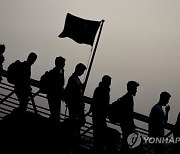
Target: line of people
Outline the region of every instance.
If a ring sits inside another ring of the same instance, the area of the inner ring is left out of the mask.
[[[107,121],[106,119],[108,115],[110,95],[111,76],[104,75],[101,81],[98,86],[95,90],[93,95],[92,102],[90,109],[88,114],[92,112],[93,129],[93,133],[95,142],[95,148],[97,152],[102,152],[104,147],[108,144],[112,144],[111,138],[117,141],[118,132],[112,131],[107,125]],[[121,148],[121,153],[127,154],[128,153],[137,153],[136,150],[142,150],[141,148],[135,150],[130,148],[130,146],[128,143],[128,136],[133,133],[136,132],[135,128],[136,128],[133,115],[134,111],[134,98],[136,95],[139,85],[139,83],[135,81],[128,81],[127,86],[127,92],[122,97],[118,98],[119,102],[119,107],[117,104],[117,111],[122,112],[120,113],[117,112],[117,120],[119,117],[119,122],[123,137]],[[152,107],[150,112],[149,117],[148,129],[149,137],[160,138],[165,138],[165,127],[167,123],[170,109],[169,102],[171,97],[170,92],[164,91],[160,93],[159,101]],[[155,143],[152,147],[157,154],[163,153],[165,149],[163,144],[159,144]],[[179,133],[180,123],[179,113],[173,132],[174,137],[180,137]],[[177,152],[180,143],[179,142],[171,152]],[[120,107],[124,108],[120,110]],[[122,105],[123,102],[123,107]]]
[[[80,128],[85,124],[84,103],[82,100],[84,86],[79,78],[79,77],[85,73],[86,67],[84,64],[80,63],[77,64],[74,71],[70,77],[69,78],[66,88],[64,88],[64,68],[66,59],[61,56],[59,56],[55,58],[55,66],[49,71],[48,82],[50,83],[45,83],[48,85],[47,92],[47,98],[49,106],[50,114],[50,119],[54,122],[60,122],[60,117],[61,101],[65,101],[69,111],[69,118],[76,122],[77,126],[76,134],[77,138],[80,138]],[[15,71],[13,76],[14,80],[14,90],[19,102],[19,107],[14,110],[20,112],[24,112],[27,110],[27,106],[30,98],[32,98],[32,92],[31,94],[32,89],[30,84],[31,74],[31,68],[37,59],[37,57],[36,53],[32,52],[30,52],[26,60],[20,63],[18,66],[14,67]],[[0,47],[2,48],[3,53],[5,49],[5,45],[1,45]],[[5,57],[1,56],[2,57],[1,64],[4,62],[4,58]],[[0,68],[3,70],[3,67]]]
[[[64,89],[64,70],[66,58],[60,56],[55,58],[55,67],[50,70],[52,78],[48,88],[47,97],[49,105],[50,113],[50,118],[52,121],[59,122],[60,120],[60,115],[61,101],[65,101],[69,111],[69,118],[76,122],[77,126],[75,135],[78,140],[80,137],[80,129],[86,122],[84,110],[85,105],[83,101],[83,94],[84,86],[79,77],[82,76],[87,68],[84,64],[80,63],[77,64],[74,71],[68,80],[66,87]],[[107,143],[109,133],[109,129],[106,122],[110,101],[110,93],[111,77],[105,74],[97,87],[94,92],[91,106],[88,112],[89,115],[92,111],[93,130],[93,134],[95,142],[95,147],[97,151],[102,151]],[[127,93],[120,98],[124,103],[125,101],[123,121],[120,125],[122,131],[123,137],[122,150],[125,154],[130,149],[127,142],[127,138],[130,134],[134,132],[136,127],[134,121],[133,115],[134,109],[134,96],[136,96],[137,90],[140,84],[135,81],[129,81],[127,84]],[[35,62],[37,58],[37,53],[31,52],[25,61],[21,63],[21,68],[16,82],[15,83],[15,92],[20,104],[18,110],[21,111],[26,111],[27,109],[28,100],[31,95],[31,88],[30,84],[31,72],[31,67]],[[160,94],[160,98],[157,104],[154,105],[149,115],[149,136],[156,137],[164,137],[164,131],[168,118],[168,114],[170,110],[170,106],[168,105],[171,95],[165,91]],[[5,45],[0,45],[0,53],[1,71],[2,69],[2,64],[4,60],[3,54],[5,50]],[[114,132],[115,136],[119,136],[117,132]],[[163,110],[163,106],[165,107],[165,111]]]
[[[115,139],[118,134],[116,131],[112,131],[107,125],[107,121],[106,119],[108,114],[110,95],[110,93],[111,77],[107,75],[102,76],[102,80],[99,84],[99,85],[95,90],[93,95],[92,102],[89,112],[89,113],[92,112],[93,129],[93,133],[95,142],[95,147],[96,151],[101,152],[102,152],[104,148],[107,144],[111,144],[108,142],[111,141],[111,137]],[[129,81],[127,84],[127,93],[121,97],[122,102],[125,104],[123,110],[124,110],[123,114],[123,122],[120,123],[121,131],[122,129],[123,139],[121,151],[122,153],[127,153],[129,149],[128,147],[127,140],[128,135],[129,135],[135,131],[135,127],[133,115],[134,109],[134,97],[136,94],[138,85],[140,84],[135,81]],[[120,118],[118,113],[116,116]],[[118,142],[118,139],[115,140]]]

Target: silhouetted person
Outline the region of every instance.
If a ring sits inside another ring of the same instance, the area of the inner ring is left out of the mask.
[[[84,89],[83,85],[80,80],[79,77],[84,74],[85,69],[86,71],[86,67],[84,64],[80,63],[76,65],[74,73],[69,77],[67,85],[65,89],[65,101],[67,105],[69,113],[69,118],[75,121],[76,121],[77,127],[77,131],[76,135],[78,140],[80,136],[80,128],[85,124],[85,120],[84,109],[85,105],[83,101],[82,102],[83,93],[83,89]]]
[[[149,119],[149,136],[152,137],[163,137],[164,135],[164,128],[166,124],[168,119],[168,115],[170,108],[170,106],[166,104],[170,103],[169,102],[171,95],[167,92],[163,92],[160,94],[160,98],[158,103],[153,106],[150,112]],[[163,110],[163,106],[165,106],[165,113]]]
[[[31,91],[32,89],[30,85],[31,70],[31,66],[33,65],[37,58],[37,55],[33,52],[31,52],[28,56],[26,61],[22,62],[21,63],[18,73],[19,73],[17,78],[15,82],[15,92],[17,96],[19,103],[20,103],[19,106],[18,110],[21,111],[25,111],[27,110],[28,100],[28,99],[31,95]]]
[[[127,84],[127,93],[123,96],[119,99],[121,99],[121,103],[123,103],[123,114],[120,115],[123,115],[123,121],[122,119],[120,125],[122,132],[123,136],[122,147],[122,152],[128,153],[129,147],[128,148],[127,138],[129,135],[135,131],[135,127],[133,115],[134,109],[134,96],[136,96],[137,88],[139,85],[140,84],[135,81],[129,81]]]
[[[109,105],[110,97],[110,93],[111,77],[107,75],[104,75],[101,82],[100,82],[98,87],[95,90],[93,95],[92,102],[89,112],[92,112],[93,130],[93,135],[95,143],[95,149],[100,152],[103,148],[105,145],[107,141],[107,133],[108,131],[106,121],[107,114]]]
[[[47,97],[49,105],[50,113],[51,114],[50,117],[54,122],[59,122],[60,120],[60,116],[61,100],[63,100],[64,86],[64,74],[65,58],[61,57],[56,57],[55,62],[55,67],[51,70],[50,71],[50,83],[47,83],[48,85]]]
[[[0,83],[2,80],[2,74],[1,73],[3,69],[3,63],[5,59],[3,53],[5,52],[5,48],[6,49],[4,44],[2,45],[0,45]]]
[[[164,137],[164,131],[166,123],[167,123],[169,110],[170,110],[170,106],[166,104],[168,104],[171,96],[168,92],[165,91],[161,93],[160,96],[159,102],[153,106],[150,112],[149,119],[149,127],[148,125],[149,132],[149,136],[152,137]],[[157,144],[155,144],[154,147],[156,152],[158,153],[163,150],[163,145]],[[163,106],[165,107],[165,111],[163,110]]]

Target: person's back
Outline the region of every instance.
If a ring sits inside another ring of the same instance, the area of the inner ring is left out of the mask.
[[[120,114],[123,116],[123,120],[119,120],[121,121],[120,126],[122,131],[123,137],[122,148],[122,152],[127,152],[125,151],[130,150],[128,146],[127,139],[128,136],[135,131],[135,127],[133,115],[134,109],[134,101],[133,97],[136,96],[137,88],[139,85],[140,84],[135,81],[129,81],[127,84],[127,93],[123,96],[121,98],[121,104],[122,102],[124,103],[123,106],[123,113],[124,115]],[[121,110],[122,112],[122,109]]]
[[[104,75],[101,82],[100,82],[98,87],[95,90],[93,95],[91,107],[90,108],[90,112],[92,111],[93,130],[93,134],[95,142],[95,147],[100,150],[101,149],[102,149],[105,144],[107,137],[107,128],[106,119],[108,111],[110,96],[110,90],[109,86],[111,85],[111,77],[107,75]]]
[[[86,66],[84,64],[80,63],[76,65],[74,73],[72,74],[68,80],[67,87],[66,85],[65,92],[65,102],[67,105],[69,113],[69,116],[71,120],[74,120],[77,126],[77,129],[75,135],[77,140],[81,139],[80,138],[80,129],[85,123],[85,116],[84,111],[85,105],[82,99],[83,93],[83,85],[80,80],[79,77],[83,75],[85,70],[86,70]]]
[[[57,56],[56,61],[59,61],[59,65],[60,65],[58,68],[58,62],[55,63],[57,63],[55,67],[49,71],[49,81],[47,82],[50,82],[46,84],[48,84],[48,92],[46,93],[50,93],[56,95],[54,96],[58,96],[62,98],[63,97],[62,94],[63,96],[64,86],[64,68],[63,70],[65,63],[65,59],[62,57],[58,57]]]
[[[74,73],[69,77],[67,85],[65,89],[66,95],[66,103],[69,104],[67,103],[72,103],[72,105],[75,105],[77,102],[77,104],[81,101],[82,95],[82,84],[80,80],[76,74]]]
[[[100,86],[95,89],[92,101],[93,102],[92,107],[93,105],[92,115],[93,113],[94,120],[98,119],[96,120],[100,121],[106,121],[105,118],[106,118],[109,102],[109,92],[106,88],[105,90],[104,87],[100,85]]]
[[[168,92],[163,92],[160,94],[160,98],[158,103],[153,106],[150,112],[149,117],[149,127],[148,125],[149,136],[154,137],[163,137],[164,135],[164,129],[166,122],[167,124],[168,117],[168,113],[170,109],[170,107],[165,105],[169,104],[168,103],[171,96]],[[165,114],[162,107],[165,106],[166,106],[165,109]]]
[[[137,82],[133,81],[129,81],[127,84],[127,93],[123,96],[121,98],[121,103],[123,103],[123,115],[124,113],[123,118],[124,120],[121,122],[121,126],[124,131],[124,134],[127,138],[127,134],[128,135],[133,132],[135,128],[133,115],[134,109],[134,98],[132,98],[136,95],[137,89],[137,88],[139,85]]]
[[[162,107],[157,104],[156,105],[155,104],[151,110],[149,117],[149,136],[152,137],[160,137],[164,136],[164,127],[163,129],[164,123],[164,113]]]
[[[121,126],[123,125],[127,126],[128,125],[132,127],[134,127],[133,113],[134,111],[134,103],[133,96],[131,94],[127,93],[120,98],[121,99],[120,103],[123,103],[119,106],[124,108],[120,110],[122,111],[120,112],[124,112],[120,114],[122,115],[121,116],[123,116],[123,120],[121,120]],[[120,118],[122,117],[118,117]]]
[[[92,114],[94,122],[97,121],[97,123],[103,122],[101,123],[106,123],[106,119],[109,105],[110,97],[110,89],[109,87],[111,83],[111,78],[108,76],[104,76],[105,80],[104,78],[105,81],[104,82],[102,78],[102,82],[100,82],[98,87],[95,89],[92,100],[92,107],[91,105],[92,110]]]
[[[149,126],[148,124],[149,137],[160,138],[164,137],[164,132],[165,124],[167,123],[169,110],[170,110],[170,106],[167,105],[169,102],[171,95],[167,92],[163,91],[165,92],[161,92],[159,101],[158,102],[158,103],[153,106],[150,112],[149,117]],[[152,149],[153,147],[156,153],[163,153],[164,149],[164,146],[165,145],[156,143],[157,144],[153,144]],[[165,107],[165,111],[163,111],[163,106]]]
[[[49,105],[50,113],[51,113],[50,118],[55,122],[59,122],[60,120],[60,116],[61,100],[63,100],[64,88],[64,74],[65,58],[61,57],[56,57],[55,62],[55,67],[51,70],[48,73],[48,80],[46,84],[48,85],[47,93],[47,97]]]
[[[67,85],[65,89],[65,101],[68,107],[69,111],[69,116],[73,118],[77,118],[79,116],[80,112],[79,110],[81,110],[81,106],[84,106],[82,101],[83,89],[83,85],[80,80],[79,77],[79,76],[83,75],[83,74],[86,69],[85,65],[81,64],[83,63],[78,63],[80,64],[77,64],[75,70],[73,74],[69,77]]]
[[[18,73],[15,83],[15,92],[18,98],[20,104],[19,108],[21,111],[25,111],[27,109],[28,99],[29,98],[31,94],[31,89],[32,91],[30,84],[31,70],[31,66],[33,65],[37,58],[37,55],[35,53],[31,52],[28,56],[27,60],[21,63],[20,68],[18,68]]]
[[[23,63],[22,61],[19,67],[21,67],[17,69],[20,70],[16,72],[18,72],[17,77],[15,83],[15,90],[18,91],[24,90],[25,92],[29,92],[31,91],[30,84],[31,70],[31,66],[26,62],[28,61],[24,61]]]

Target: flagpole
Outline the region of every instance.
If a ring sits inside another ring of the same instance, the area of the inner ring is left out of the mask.
[[[83,94],[85,91],[85,87],[86,89],[88,79],[89,77],[93,62],[96,52],[97,47],[100,37],[102,29],[104,23],[104,19],[103,21],[102,19],[99,32],[98,36],[94,49],[92,53],[92,55],[89,65],[86,75],[84,83],[84,85]]]

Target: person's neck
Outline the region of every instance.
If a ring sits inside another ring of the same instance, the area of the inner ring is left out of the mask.
[[[129,92],[128,92],[125,94],[132,96],[133,98],[133,94]]]
[[[55,69],[62,70],[64,69],[56,66],[55,65]]]
[[[160,100],[157,104],[162,107],[163,105],[161,101]]]

